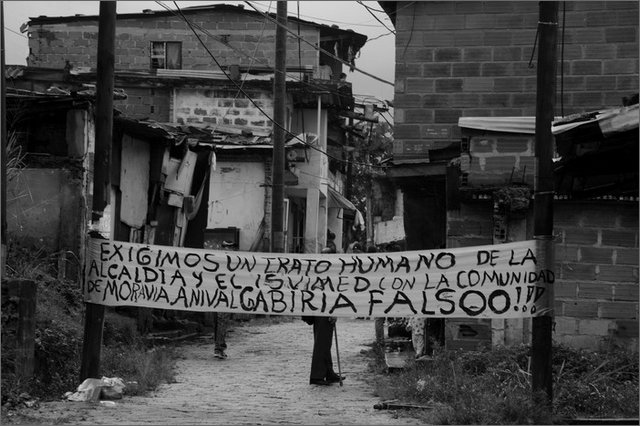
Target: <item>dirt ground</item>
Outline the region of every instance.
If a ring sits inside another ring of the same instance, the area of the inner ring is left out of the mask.
[[[419,421],[409,417],[400,418],[397,411],[373,409],[380,400],[373,394],[368,367],[369,359],[365,354],[374,340],[374,321],[358,319],[338,319],[337,323],[340,367],[346,378],[341,387],[338,383],[328,387],[309,385],[312,344],[312,328],[297,318],[278,318],[272,321],[263,320],[235,324],[228,338],[228,359],[220,360],[213,357],[213,336],[207,335],[180,348],[183,357],[177,363],[176,383],[161,385],[155,392],[145,396],[126,396],[112,404],[57,401],[41,403],[38,409],[26,409],[8,419],[12,424],[153,424],[164,425],[187,424],[361,424],[418,425]],[[334,341],[333,358],[336,371],[338,367]]]

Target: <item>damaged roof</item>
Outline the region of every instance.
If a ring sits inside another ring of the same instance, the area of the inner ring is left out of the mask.
[[[113,118],[115,127],[132,136],[144,140],[177,145],[181,145],[186,142],[189,146],[198,146],[217,150],[244,149],[273,149],[272,129],[258,129],[231,125],[205,126],[183,125],[176,123],[164,123],[146,119],[136,119],[128,117],[116,110]],[[53,86],[43,92],[7,87],[7,98],[10,102],[9,109],[13,103],[30,104],[29,111],[44,110],[62,107],[67,108],[80,105],[88,105],[95,101],[95,87],[89,87],[84,90],[70,91]],[[299,147],[312,144],[317,140],[316,134],[305,133],[297,135],[291,135],[285,144],[285,148]],[[114,99],[126,99],[126,93],[114,89]]]
[[[558,156],[553,163],[556,197],[578,199],[598,199],[637,200],[639,189],[639,131],[640,112],[636,97],[635,104],[581,113],[555,119],[551,127],[555,142],[555,149]],[[535,117],[461,117],[458,123],[460,128],[477,131],[501,132],[514,134],[535,135]]]
[[[574,115],[555,121],[552,125],[552,132],[555,136],[556,150],[561,157],[554,165],[554,172],[556,179],[556,192],[560,194],[570,194],[575,198],[589,198],[607,196],[614,196],[618,198],[638,197],[639,158],[639,109],[637,104]]]
[[[237,126],[221,125],[214,127],[206,126],[183,125],[175,123],[163,123],[152,120],[134,119],[119,115],[114,118],[114,125],[120,128],[126,133],[137,138],[145,140],[155,140],[178,145],[185,143],[192,147],[198,146],[218,150],[247,149],[273,149],[271,129],[258,130]],[[285,144],[285,148],[308,145],[317,137],[309,133],[292,136]]]

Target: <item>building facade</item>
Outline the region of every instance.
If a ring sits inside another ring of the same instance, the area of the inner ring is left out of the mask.
[[[168,123],[162,138],[174,139],[175,146],[165,151],[157,188],[150,186],[150,199],[156,196],[165,201],[164,207],[149,213],[145,223],[136,225],[138,230],[156,226],[163,220],[173,224],[173,231],[160,240],[163,244],[219,247],[219,237],[231,235],[241,250],[270,250],[271,216],[271,166],[274,62],[275,58],[275,16],[245,9],[241,6],[217,5],[187,8],[180,11],[145,11],[138,14],[122,14],[117,17],[115,51],[115,86],[126,94],[126,100],[114,101],[114,106],[127,118],[138,122],[130,125],[141,139],[154,138],[152,128]],[[345,98],[344,84],[339,79],[344,64],[351,64],[367,38],[352,31],[292,18],[288,22],[286,123],[288,150],[286,177],[286,234],[288,251],[317,252],[323,247],[329,227],[341,243],[344,226],[343,220],[353,214],[354,206],[342,197],[345,178],[345,133],[341,116],[353,102],[348,84]],[[27,59],[28,69],[64,70],[64,75],[55,82],[67,89],[95,82],[98,24],[98,16],[41,17],[29,20],[30,53]],[[179,177],[188,180],[181,192],[166,188],[172,163],[182,170],[188,164],[193,174]],[[198,216],[190,210],[200,190],[205,192],[196,205],[206,211],[205,218],[186,220],[187,216]],[[189,239],[188,234],[210,235],[211,240]],[[46,90],[47,80],[39,79],[39,87]]]
[[[396,26],[395,122],[393,160],[388,176],[401,193],[403,225],[408,249],[472,246],[533,238],[533,208],[530,202],[535,180],[535,135],[528,130],[535,121],[538,2],[427,2],[379,2]],[[605,348],[619,344],[637,350],[638,342],[638,164],[631,150],[636,165],[615,170],[598,170],[581,165],[582,172],[572,175],[573,186],[569,188],[560,181],[565,172],[556,167],[557,191],[554,222],[556,240],[555,341],[585,348]],[[638,103],[638,2],[592,1],[559,4],[555,116],[560,120],[568,116]],[[433,323],[431,333],[448,347],[475,348],[483,344],[512,344],[529,342],[530,321],[485,321],[447,320],[446,325]],[[505,198],[521,201],[516,212],[508,215],[500,207]],[[590,142],[603,148],[612,141],[595,136]],[[635,128],[623,135],[628,140],[637,139],[637,117]],[[619,162],[628,154],[621,148],[612,159]],[[597,191],[596,179],[609,185]],[[564,152],[560,157],[581,156]],[[587,192],[585,181],[593,182]]]

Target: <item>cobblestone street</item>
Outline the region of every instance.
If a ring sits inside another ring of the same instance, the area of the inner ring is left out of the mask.
[[[380,400],[373,395],[373,389],[366,383],[368,358],[362,354],[374,340],[374,321],[339,318],[337,324],[341,366],[346,379],[341,388],[338,383],[328,387],[308,385],[312,346],[312,328],[297,318],[274,320],[272,324],[268,319],[235,324],[228,338],[228,360],[219,360],[213,357],[213,340],[209,337],[202,343],[191,343],[181,348],[184,358],[178,361],[176,383],[161,386],[155,393],[144,397],[126,397],[114,406],[96,405],[78,424],[324,424],[420,424],[417,420],[395,418],[394,411],[376,410],[372,407]],[[334,366],[337,372],[337,361],[333,347]]]

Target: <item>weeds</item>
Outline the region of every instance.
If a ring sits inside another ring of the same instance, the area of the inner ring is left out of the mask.
[[[103,351],[102,367],[103,375],[109,377],[123,377],[128,381],[134,381],[138,383],[138,388],[127,392],[131,394],[136,394],[156,389],[161,383],[172,383],[174,379],[173,362],[176,357],[174,348],[162,346],[149,349],[140,343],[133,346],[105,347]]]
[[[30,380],[22,380],[14,374],[15,350],[13,344],[15,338],[16,300],[2,300],[2,339],[1,364],[2,372],[1,391],[3,407],[12,408],[26,399],[54,400],[60,398],[66,391],[75,391],[78,386],[82,348],[84,304],[78,282],[57,278],[58,256],[36,247],[20,247],[10,243],[8,252],[7,265],[8,277],[32,279],[38,283],[37,297],[34,377]],[[165,347],[151,348],[146,346],[137,332],[135,320],[118,314],[111,309],[106,308],[101,359],[101,375],[109,377],[119,377],[126,381],[138,381],[137,393],[143,393],[156,388],[160,383],[173,381],[174,349]]]
[[[378,352],[372,366],[380,372],[376,385],[378,395],[384,400],[400,400],[410,404],[429,405],[432,409],[414,413],[427,423],[434,424],[550,424],[563,418],[580,417],[638,417],[638,362],[636,354],[620,351],[603,354],[572,349],[560,346],[554,348],[553,364],[554,374],[554,392],[553,411],[551,415],[544,414],[548,411],[536,404],[531,396],[530,348],[525,346],[511,348],[502,347],[474,352],[436,350],[432,360],[427,364],[411,363],[403,371],[386,373],[382,371],[383,357]]]

